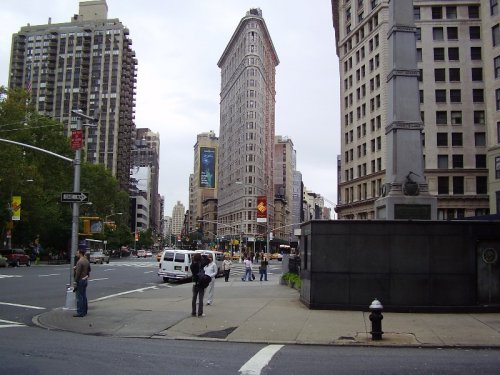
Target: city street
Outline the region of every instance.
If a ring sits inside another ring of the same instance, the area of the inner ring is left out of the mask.
[[[499,350],[489,349],[352,347],[346,346],[299,345],[273,345],[239,342],[226,342],[214,340],[174,340],[154,338],[105,337],[44,329],[33,325],[31,320],[34,316],[63,306],[65,302],[65,288],[69,275],[69,265],[38,265],[30,267],[0,269],[0,323],[2,362],[2,371],[13,374],[26,373],[55,374],[70,371],[75,374],[94,372],[129,374],[152,373],[204,374],[208,371],[221,374],[303,374],[312,371],[319,374],[344,373],[375,373],[398,374],[403,372],[424,373],[497,373],[500,365]],[[186,291],[185,283],[165,283],[155,274],[158,264],[155,259],[111,259],[110,264],[92,265],[92,280],[89,285],[89,300],[105,299],[112,300],[114,296],[144,291],[155,288],[181,288]],[[269,276],[275,279],[281,274],[281,262],[272,261],[269,268]],[[243,272],[243,265],[235,262],[230,277],[238,282]],[[84,366],[73,367],[83,359],[88,359]],[[257,265],[254,265],[254,272],[258,278]]]

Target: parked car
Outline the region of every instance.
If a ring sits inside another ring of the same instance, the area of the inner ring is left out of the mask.
[[[91,252],[90,255],[89,259],[90,263],[99,264],[97,263],[101,264],[105,263],[109,264],[110,259],[109,255],[107,255],[102,252],[98,251],[99,252]]]
[[[7,267],[8,263],[7,262],[7,258],[1,255],[0,256],[0,267]]]
[[[138,250],[137,253],[137,257],[139,258],[143,257],[146,258],[146,250]]]
[[[29,257],[23,249],[2,249],[4,250],[0,250],[0,255],[5,256],[3,257],[7,258],[7,263],[11,266],[16,266],[25,265],[29,267],[31,265],[31,261]]]
[[[152,257],[153,255],[152,251],[148,251],[150,250],[146,251],[146,257]]]

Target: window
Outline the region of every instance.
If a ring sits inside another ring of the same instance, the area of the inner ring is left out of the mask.
[[[448,155],[438,155],[438,166],[437,164],[438,169],[448,169]]]
[[[459,82],[460,80],[460,68],[450,68],[449,71],[449,76],[450,82]]]
[[[446,101],[446,90],[440,89],[439,90],[435,90],[435,101],[438,103],[445,103]]]
[[[487,176],[476,176],[476,194],[487,194]]]
[[[456,27],[447,27],[447,36],[448,40],[458,40],[458,28]]]
[[[493,46],[496,46],[500,44],[500,27],[498,24],[492,27],[492,40]]]
[[[477,40],[481,39],[480,31],[480,27],[478,26],[470,26],[469,29],[469,36],[471,40]]]
[[[417,48],[416,53],[417,51],[417,62],[422,62],[422,50],[421,48]]]
[[[497,122],[497,143],[500,144],[500,122]]]
[[[433,30],[433,40],[436,41],[443,41],[444,39],[444,32],[442,27],[434,27]]]
[[[455,132],[451,134],[452,138],[452,146],[463,146],[463,134],[458,132]]]
[[[420,8],[421,7],[414,7],[413,10],[414,20],[419,20],[421,19]]]
[[[446,125],[447,123],[447,112],[445,111],[437,111],[436,114],[436,124],[441,125]]]
[[[456,103],[460,103],[461,101],[461,90],[459,89],[454,89],[450,90],[450,102]]]
[[[498,56],[494,58],[494,70],[495,78],[500,78],[500,56]]]
[[[471,60],[482,60],[482,54],[481,47],[471,47]]]
[[[437,61],[444,61],[444,48],[434,48],[434,60]]]
[[[421,28],[416,27],[418,28],[416,28],[415,36],[417,41],[420,41],[421,39]]]
[[[462,111],[451,111],[451,124],[454,125],[461,125],[462,123]]]
[[[476,132],[474,133],[475,139],[475,146],[486,146],[486,133],[484,132]]]
[[[456,6],[447,6],[446,9],[446,18],[449,19],[457,19],[457,10]]]
[[[453,155],[452,158],[452,164],[453,168],[463,168],[463,155]]]
[[[498,14],[498,0],[490,0],[490,12],[492,16]]]
[[[484,154],[476,154],[475,157],[475,164],[476,168],[486,168],[486,155]]]
[[[471,72],[472,74],[472,81],[483,81],[483,73],[482,68],[472,68]]]
[[[443,18],[442,7],[432,7],[432,19],[441,19]]]
[[[495,159],[495,177],[496,179],[500,179],[500,156],[496,156]]]
[[[445,73],[445,69],[443,68],[437,68],[439,69],[434,69],[435,81],[438,82],[443,82],[446,80]]]
[[[448,134],[446,133],[437,133],[437,146],[448,146]]]
[[[484,125],[485,123],[485,112],[483,111],[474,111],[474,124],[477,125]]]
[[[457,47],[452,47],[448,48],[448,59],[451,61],[458,61],[459,59],[459,48]]]
[[[479,19],[479,6],[468,6],[468,15],[470,19]]]
[[[453,179],[453,194],[464,194],[464,177],[462,176],[454,176]]]
[[[446,177],[438,177],[438,194],[443,195],[441,194],[447,195],[445,194],[449,194],[449,179],[446,175]]]
[[[484,102],[484,93],[483,89],[473,89],[473,102],[476,103],[480,103]]]

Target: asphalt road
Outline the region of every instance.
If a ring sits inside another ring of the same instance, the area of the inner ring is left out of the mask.
[[[32,325],[32,317],[50,309],[64,306],[69,273],[69,265],[39,265],[38,267],[0,268],[0,374],[57,374],[70,372],[74,374],[104,373],[109,374],[205,374],[209,373],[226,374],[305,374],[313,372],[317,374],[336,374],[365,373],[388,374],[414,373],[419,374],[435,373],[446,374],[468,373],[497,374],[500,367],[500,351],[494,350],[393,348],[334,347],[330,346],[275,345],[205,341],[193,341],[86,336],[72,333],[46,330]],[[92,278],[88,291],[90,300],[138,289],[152,287],[162,287],[163,281],[156,274],[158,264],[155,259],[130,258],[112,261],[109,265],[92,265]],[[234,264],[231,277],[242,277],[242,265]],[[281,263],[271,263],[269,272],[281,272]]]

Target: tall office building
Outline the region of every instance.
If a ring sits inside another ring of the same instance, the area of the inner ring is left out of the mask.
[[[181,234],[183,227],[185,216],[185,208],[183,204],[179,201],[178,201],[176,205],[174,207],[172,211],[171,224],[171,232],[172,234],[177,236]]]
[[[257,206],[258,196],[266,196],[267,202],[268,224],[273,225],[273,203],[274,195],[273,172],[273,163],[275,128],[275,69],[279,61],[260,9],[250,9],[240,22],[224,51],[218,63],[221,73],[219,150],[218,219],[222,224],[218,228],[219,234],[241,234],[245,235],[266,233],[266,223],[257,225]]]
[[[299,226],[293,226],[301,221],[293,221],[294,197],[293,191],[294,181],[294,172],[296,172],[296,152],[292,140],[287,137],[277,135],[275,139],[274,168],[274,188],[275,192],[274,205],[275,207],[274,212],[275,220],[273,228],[280,228],[273,231],[273,237],[277,240],[283,242],[289,242],[292,238],[294,228]]]
[[[70,22],[64,23],[52,24],[50,17],[48,24],[35,26],[28,25],[21,28],[19,32],[13,35],[9,82],[9,88],[20,88],[27,87],[31,92],[32,102],[39,113],[61,121],[67,133],[76,126],[77,118],[71,114],[71,110],[81,109],[86,115],[94,115],[99,108],[101,112],[100,120],[97,127],[85,127],[85,157],[87,162],[103,164],[116,176],[125,191],[128,187],[132,140],[135,127],[134,120],[136,69],[137,62],[128,30],[119,20],[107,18],[108,8],[105,0],[85,1],[79,3],[79,13],[73,16]]]
[[[494,72],[494,54],[490,36],[494,27],[486,24],[484,18],[490,11],[489,2],[477,0],[458,3],[413,0],[417,41],[417,66],[420,71],[419,84],[421,117],[424,124],[422,143],[424,152],[424,173],[431,194],[437,196],[438,219],[448,219],[487,214],[489,210],[486,132],[489,126],[486,121],[497,113],[493,103],[495,91],[487,87],[495,82],[489,71]],[[341,155],[339,183],[339,200],[336,210],[340,219],[375,219],[374,203],[381,195],[385,179],[386,157],[386,130],[389,107],[387,93],[388,74],[392,66],[388,60],[389,0],[341,1],[332,0],[333,20],[340,63],[341,91]]]
[[[216,221],[216,218],[207,219],[204,209],[207,200],[217,200],[218,170],[218,138],[213,130],[208,132],[197,135],[197,141],[194,147],[194,172],[190,181],[190,204],[189,208],[190,218],[190,226],[189,231],[193,232],[199,227],[203,227],[205,233],[210,232],[215,233],[216,225],[208,221]],[[208,220],[204,223],[198,220]],[[214,237],[211,234],[210,238]]]
[[[160,234],[162,213],[161,212],[161,199],[158,192],[159,184],[159,166],[160,144],[160,133],[154,132],[147,128],[137,128],[135,137],[135,141],[132,148],[132,166],[131,177],[135,172],[141,168],[148,168],[149,172],[146,177],[148,181],[149,190],[148,194],[149,210],[149,227],[153,232],[153,234]]]

